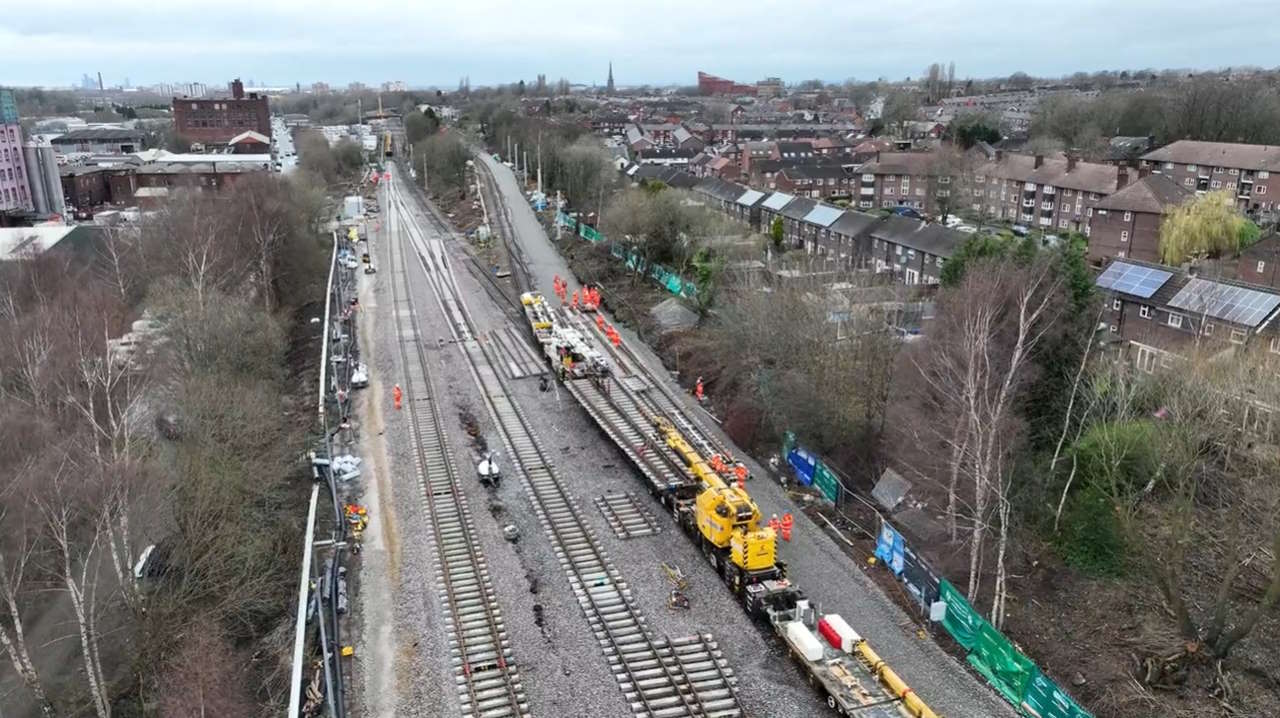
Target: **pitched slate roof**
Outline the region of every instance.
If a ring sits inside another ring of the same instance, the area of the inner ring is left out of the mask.
[[[936,223],[927,223],[911,218],[891,214],[870,232],[871,237],[934,255],[949,258],[967,237],[965,234]]]
[[[1180,140],[1143,155],[1140,159],[1153,162],[1169,162],[1255,170],[1280,171],[1280,146],[1186,140]]]
[[[913,176],[938,174],[935,157],[932,153],[918,152],[881,152],[877,158],[861,165],[859,171],[864,173],[882,175],[908,175]]]
[[[847,209],[835,223],[829,228],[834,232],[841,235],[851,237],[859,236],[877,224],[881,218],[874,215]]]
[[[753,207],[764,199],[765,193],[753,189],[749,189],[736,200],[737,204],[748,207]]]
[[[1153,174],[1145,177],[1098,202],[1096,209],[1142,212],[1160,214],[1170,207],[1178,205],[1194,195],[1193,193],[1162,174]]]
[[[803,220],[817,204],[814,200],[806,198],[796,198],[782,209],[780,213],[787,218],[799,221]]]
[[[746,187],[714,177],[707,177],[694,186],[694,191],[723,201],[734,202],[746,191]]]
[[[1064,157],[1044,157],[1040,167],[1035,166],[1036,159],[1033,155],[1006,153],[1001,159],[986,164],[976,171],[977,174],[1022,182],[1028,182],[1107,195],[1115,192],[1119,183],[1119,166],[1079,161],[1068,170],[1070,162]]]

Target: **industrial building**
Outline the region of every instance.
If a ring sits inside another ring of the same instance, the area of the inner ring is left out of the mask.
[[[241,81],[237,79],[230,83],[231,98],[197,99],[186,97],[173,97],[172,106],[175,132],[181,136],[204,145],[223,146],[246,131],[252,131],[270,139],[272,130],[267,96],[254,92],[246,93]]]
[[[17,111],[16,101],[11,90],[0,89],[0,215],[23,212],[31,210],[31,198],[22,146],[22,132]]]

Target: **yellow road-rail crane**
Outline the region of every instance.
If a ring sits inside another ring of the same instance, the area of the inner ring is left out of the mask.
[[[761,511],[745,489],[716,472],[665,417],[654,417],[653,422],[667,447],[680,457],[688,474],[700,483],[691,518],[695,525],[705,553],[737,594],[746,586],[761,581],[779,579],[785,577],[785,564],[777,561],[775,530],[761,523]]]

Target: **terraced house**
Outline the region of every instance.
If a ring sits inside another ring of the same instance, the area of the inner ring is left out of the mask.
[[[1273,354],[1280,354],[1280,336],[1275,318],[1280,312],[1280,292],[1268,287],[1229,279],[1203,277],[1183,269],[1130,259],[1112,261],[1096,280],[1096,284],[1106,295],[1103,320],[1111,336],[1123,341],[1123,356],[1141,371],[1153,372],[1160,368],[1174,368],[1178,362],[1194,354],[1211,355],[1243,346],[1258,346]]]

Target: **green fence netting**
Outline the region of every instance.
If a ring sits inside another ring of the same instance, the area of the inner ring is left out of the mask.
[[[968,657],[968,662],[977,670],[1011,703],[1015,705],[1019,704],[1024,694],[1027,683],[1035,667],[1031,660],[1023,655],[998,631],[984,620],[978,626],[975,644]]]
[[[1026,686],[1020,706],[1023,713],[1034,718],[1092,718],[1091,714],[1078,705],[1069,695],[1038,669],[1033,669]]]
[[[979,625],[985,622],[977,612],[973,609],[964,596],[951,584],[944,578],[940,583],[940,598],[947,606],[943,623],[944,627],[957,643],[967,651],[972,649],[976,644]]]

